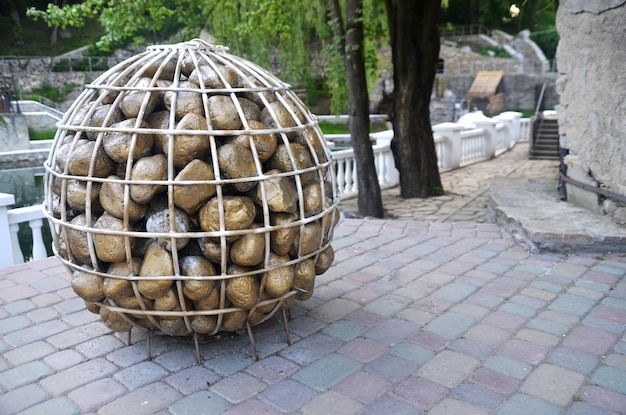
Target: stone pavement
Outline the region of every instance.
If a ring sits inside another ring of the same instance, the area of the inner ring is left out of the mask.
[[[622,253],[599,255],[530,254],[492,224],[359,219],[342,219],[335,233],[335,265],[318,279],[314,297],[293,307],[289,328],[292,344],[288,346],[281,315],[253,328],[261,360],[254,361],[247,333],[200,344],[203,364],[196,364],[192,342],[152,335],[152,361],[146,359],[146,337],[136,330],[128,347],[126,334],[111,333],[71,290],[69,273],[55,257],[0,270],[0,414],[308,414],[394,414],[603,415],[626,414],[626,256]]]
[[[147,337],[134,330],[129,346],[127,333],[112,333],[71,290],[69,273],[54,257],[0,270],[0,414],[269,414],[314,414],[549,415],[626,415],[626,253],[531,254],[494,224],[484,223],[488,182],[496,177],[556,178],[556,162],[527,160],[527,146],[520,145],[496,159],[442,174],[447,195],[429,200],[401,200],[394,189],[384,191],[388,219],[342,219],[334,234],[335,263],[325,274],[317,277],[315,296],[292,307],[288,343],[281,314],[252,329],[261,359],[255,362],[247,333],[228,336],[199,345],[203,361],[197,365],[192,341],[160,336],[151,336],[151,360],[147,360]],[[343,201],[341,208],[349,213],[352,200]]]
[[[399,196],[399,187],[381,191],[386,218],[404,220],[411,220],[452,223],[464,222],[481,223],[486,222],[487,199],[490,184],[493,179],[499,177],[538,179],[558,179],[558,161],[552,160],[528,160],[528,154],[529,148],[528,143],[519,143],[512,149],[491,160],[466,166],[462,168],[441,173],[444,195],[426,199],[404,199]],[[357,198],[342,200],[340,207],[343,212],[353,217],[358,217]]]

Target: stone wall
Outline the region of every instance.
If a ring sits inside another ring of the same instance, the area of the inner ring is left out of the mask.
[[[30,150],[28,127],[24,116],[20,114],[2,114],[0,117],[0,152],[24,150]]]
[[[555,89],[556,79],[556,74],[535,75],[519,74],[505,74],[501,82],[501,86],[504,97],[504,107],[508,110],[535,109],[538,100],[540,95],[542,85],[546,83],[546,91],[544,92],[543,109],[553,109],[560,101]],[[475,75],[455,76],[440,75],[447,83],[447,88],[454,93],[457,98],[465,102],[467,94],[474,80]]]
[[[542,109],[554,109],[559,102],[559,97],[555,88],[557,73],[548,71],[547,66],[535,59],[522,59],[489,57],[471,51],[449,46],[441,45],[440,56],[444,61],[444,73],[438,75],[435,83],[431,107],[431,121],[435,123],[453,121],[455,115],[454,104],[459,104],[466,110],[466,97],[478,71],[485,70],[503,70],[505,74],[502,80],[501,88],[504,95],[504,108],[508,110],[535,109],[542,85],[546,84]],[[381,74],[379,81],[370,95],[371,104],[369,109],[373,112],[388,113],[389,97],[393,90],[393,75],[391,69],[385,69]]]
[[[623,67],[626,60],[626,34],[624,23],[626,19],[626,0],[589,1],[585,0],[561,0],[557,13],[557,28],[561,39],[557,49],[557,59],[559,63],[559,78],[557,82],[557,89],[561,98],[557,111],[562,134],[566,134],[566,140],[571,154],[566,159],[569,177],[594,187],[598,187],[620,195],[626,195],[626,72]],[[626,206],[610,198],[583,190],[573,185],[567,185],[568,201],[579,204],[602,214],[607,214],[619,223],[626,224]]]

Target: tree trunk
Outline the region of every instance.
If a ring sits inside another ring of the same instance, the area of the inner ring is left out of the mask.
[[[52,28],[52,30],[50,38],[50,45],[51,47],[55,47],[57,44],[58,36],[59,26],[55,25]]]
[[[429,105],[435,77],[440,45],[438,28],[440,0],[386,0],[389,25],[394,73],[394,91],[392,117],[394,136],[391,146],[395,161],[400,177],[401,197],[406,198],[438,196],[442,194],[443,190],[439,173],[430,117]]]
[[[10,2],[10,17],[12,21],[12,25],[14,40],[17,45],[23,45],[23,38],[21,25],[21,21],[19,11],[13,2]]]
[[[374,156],[369,134],[369,104],[364,57],[364,33],[362,9],[362,0],[346,0],[346,21],[345,29],[338,0],[329,0],[331,16],[335,33],[338,39],[347,74],[349,120],[348,124],[357,167],[358,205],[360,215],[383,218],[384,214],[380,189],[374,161]]]

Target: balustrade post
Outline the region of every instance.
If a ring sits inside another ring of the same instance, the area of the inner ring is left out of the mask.
[[[4,235],[4,237],[0,237],[0,249],[3,254],[0,257],[0,267],[6,267],[14,265],[14,256],[11,238],[6,236],[11,234],[8,217],[8,206],[14,205],[15,201],[14,196],[10,194],[0,193],[0,235]]]
[[[438,124],[432,127],[434,134],[444,137],[444,146],[446,149],[443,156],[442,165],[444,169],[454,169],[459,167],[462,159],[462,152],[461,133],[463,126],[456,123],[445,122],[447,123]]]
[[[479,120],[475,121],[475,127],[484,130],[485,132],[486,141],[483,148],[483,157],[486,159],[490,159],[494,157],[496,152],[497,146],[497,133],[496,129],[497,121],[490,119],[483,120]]]
[[[29,221],[29,225],[32,231],[32,259],[35,260],[39,259],[43,259],[47,257],[47,253],[42,233],[43,223],[42,219],[38,219]]]
[[[510,149],[517,142],[521,141],[521,118],[523,114],[519,112],[511,111],[507,111],[500,114],[497,118],[508,123],[510,133],[508,139],[508,144]]]
[[[383,159],[385,175],[384,180],[386,185],[394,185],[399,184],[399,173],[395,165],[395,161],[393,155],[391,151],[384,153]],[[384,145],[390,147],[393,136],[393,130],[383,131],[383,132],[371,134],[376,141],[376,145]]]
[[[14,223],[9,225],[10,231],[10,237],[12,250],[13,264],[19,264],[24,263],[24,258],[19,241],[19,223]]]

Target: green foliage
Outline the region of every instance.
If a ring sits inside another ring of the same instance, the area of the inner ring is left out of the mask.
[[[551,60],[555,58],[556,54],[556,49],[560,38],[556,30],[551,30],[547,31],[537,32],[531,34],[531,38],[542,50],[547,59]]]
[[[347,108],[347,91],[344,66],[332,32],[326,8],[327,0],[240,0],[227,1],[215,0],[148,0],[128,1],[86,0],[81,3],[60,7],[49,3],[45,10],[28,9],[28,15],[36,19],[43,19],[50,25],[81,27],[89,18],[97,17],[105,32],[89,54],[101,56],[119,46],[132,42],[138,47],[176,33],[169,41],[176,42],[197,37],[201,29],[206,29],[216,39],[216,43],[228,46],[232,53],[246,58],[264,67],[269,68],[285,81],[297,87],[315,87],[310,99],[327,92],[331,94],[331,110],[335,113],[345,112]],[[383,2],[379,0],[364,0],[364,21],[366,36],[364,51],[368,79],[375,80],[378,69],[377,51],[386,35],[386,16]]]
[[[480,24],[490,30],[497,29],[514,34],[518,33],[526,28],[532,32],[554,29],[555,16],[558,0],[525,0],[521,1],[503,0],[482,0],[478,1],[456,0],[447,0],[447,7],[443,7],[440,17],[440,24],[453,26],[474,25]],[[512,4],[516,4],[520,9],[520,14],[515,17],[511,16],[509,9]]]
[[[52,72],[61,72],[84,71],[104,71],[108,69],[108,62],[104,59],[96,59],[92,57],[85,56],[80,59],[62,59],[56,62],[52,69]]]
[[[77,88],[77,85],[73,83],[69,83],[64,85],[60,87],[56,87],[46,83],[38,87],[33,89],[30,94],[26,94],[25,99],[39,100],[40,97],[46,98],[52,101],[57,102],[61,102],[72,92]]]
[[[319,122],[319,126],[324,134],[349,134],[349,130],[347,126],[348,125],[329,122]]]
[[[41,140],[53,140],[56,133],[56,129],[42,130],[36,130],[29,127],[28,129],[29,133],[29,136],[30,140],[36,141]]]
[[[347,124],[322,121],[318,123],[320,128],[324,134],[349,134],[349,129]],[[386,123],[382,122],[370,122],[370,132],[372,133],[388,129]]]
[[[521,118],[530,118],[535,114],[535,110],[533,109],[511,109],[510,111],[520,112],[522,114]]]
[[[508,53],[501,47],[497,46],[484,46],[480,49],[479,53],[482,55],[498,57],[503,58],[508,58],[510,57]]]
[[[170,2],[164,2],[145,0],[127,1],[87,0],[81,3],[66,5],[62,7],[49,3],[46,10],[38,10],[32,7],[27,10],[27,15],[34,19],[44,19],[50,26],[69,27],[83,27],[88,18],[97,18],[105,29],[105,33],[96,44],[100,50],[108,51],[117,46],[122,45],[131,38],[140,44],[144,39],[145,32],[155,34],[171,24],[175,11],[168,7]]]
[[[21,43],[19,43],[13,30],[8,17],[0,15],[0,55],[11,56],[56,56],[94,42],[103,34],[103,30],[98,21],[91,19],[82,28],[73,28],[67,32],[68,36],[58,37],[56,45],[51,45],[50,41],[52,30],[45,22],[26,19],[21,20]]]
[[[436,186],[434,187],[432,187],[430,193],[431,196],[442,196],[444,193],[443,188]]]

